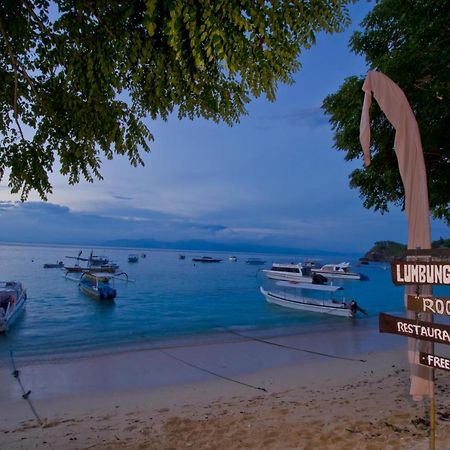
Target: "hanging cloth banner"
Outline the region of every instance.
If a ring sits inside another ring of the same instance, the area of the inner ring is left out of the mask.
[[[362,88],[365,94],[360,126],[360,140],[364,153],[364,160],[367,167],[370,163],[370,122],[369,111],[372,100],[372,92],[377,102],[389,121],[396,130],[394,145],[405,193],[405,210],[408,221],[408,249],[430,249],[431,245],[430,239],[429,206],[426,173],[418,124],[406,97],[402,90],[389,78],[381,72],[369,71]],[[415,400],[421,400],[424,395],[433,398],[434,394],[433,372],[431,368],[426,367],[420,364],[420,352],[432,353],[433,344],[408,337],[408,356],[411,372],[411,382],[410,393]],[[408,294],[414,294],[416,290],[414,285],[407,285],[405,289],[405,306]],[[420,294],[431,295],[431,287],[422,285]],[[432,314],[422,314],[422,320],[432,321]],[[415,316],[415,312],[408,311],[407,316],[412,320]]]

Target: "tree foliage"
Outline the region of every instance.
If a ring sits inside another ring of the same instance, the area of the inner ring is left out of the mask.
[[[25,199],[33,188],[44,198],[52,189],[48,174],[58,165],[71,184],[77,183],[82,175],[89,182],[99,177],[102,158],[112,159],[115,154],[126,155],[132,165],[144,164],[140,152],[149,150],[152,137],[148,122],[159,118],[165,119],[175,110],[180,118],[202,117],[231,124],[238,121],[251,97],[265,94],[269,100],[275,99],[277,82],[292,83],[291,74],[299,69],[298,57],[302,49],[312,45],[318,31],[338,32],[348,23],[347,0],[270,1],[256,0],[131,0],[127,1],[91,0],[3,0],[0,4],[0,132],[3,138],[0,147],[0,180],[8,174],[10,190]]]
[[[450,222],[450,29],[450,0],[380,0],[362,23],[363,31],[354,33],[350,42],[351,49],[358,54],[364,55],[370,68],[382,71],[403,89],[416,116],[420,129],[428,180],[430,205],[433,216]],[[393,147],[395,132],[374,101],[371,112],[372,139],[371,143],[372,163],[367,169],[355,169],[350,176],[350,185],[359,189],[365,207],[386,212],[390,203],[403,206],[404,192]],[[329,115],[334,131],[335,148],[346,151],[346,161],[362,157],[362,151],[359,141],[359,125],[363,99],[362,86],[365,76],[349,77],[336,93],[328,96],[324,101],[323,107]]]

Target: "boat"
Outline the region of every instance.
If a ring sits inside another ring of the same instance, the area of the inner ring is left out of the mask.
[[[63,261],[60,261],[56,263],[45,263],[43,266],[43,268],[64,268],[64,264]]]
[[[105,300],[112,300],[116,297],[117,293],[116,289],[110,285],[110,280],[114,279],[114,275],[104,273],[86,272],[82,274],[79,283],[79,287],[80,291],[86,295],[96,299]]]
[[[311,268],[312,272],[318,274],[322,275],[328,278],[337,278],[355,280],[366,280],[367,278],[366,276],[360,273],[353,272],[349,271],[350,263],[346,262],[342,262],[338,264],[326,264],[319,268]]]
[[[300,283],[325,284],[328,280],[322,275],[313,273],[312,264],[292,263],[273,263],[270,269],[262,269],[268,279],[283,280]]]
[[[327,314],[337,316],[351,318],[355,317],[358,311],[368,315],[357,303],[355,300],[350,300],[340,299],[336,292],[344,289],[340,286],[305,284],[297,284],[281,281],[276,284],[286,288],[295,288],[296,293],[289,293],[289,289],[285,289],[278,291],[269,291],[260,286],[260,291],[265,297],[267,302],[281,306],[293,309],[317,313]]]
[[[196,262],[209,263],[217,263],[222,261],[222,259],[210,257],[208,256],[203,256],[201,257],[196,257],[192,258],[192,261]]]
[[[27,296],[26,291],[23,287],[21,282],[15,281],[0,281],[0,332],[6,332],[12,324],[19,316],[24,309]]]
[[[146,253],[141,253],[140,257],[141,255],[141,258],[146,258],[147,254],[146,256]]]
[[[259,258],[248,258],[245,262],[247,263],[245,264],[256,265],[262,265],[266,263],[266,261]]]
[[[128,257],[128,262],[130,263],[134,263],[138,262],[139,258],[140,257],[136,254],[129,254]]]
[[[237,260],[237,257],[233,255],[228,257],[229,261],[234,262],[238,261]]]
[[[99,272],[115,273],[119,269],[119,265],[111,261],[106,257],[102,257],[93,255],[93,251],[91,251],[89,258],[81,258],[82,251],[80,251],[76,257],[71,256],[67,256],[65,258],[76,259],[76,262],[74,266],[70,266],[64,265],[61,267],[67,272],[65,273],[74,272],[78,273],[85,272],[90,272],[94,271]],[[80,265],[80,261],[86,262],[86,266]]]
[[[184,260],[185,259],[185,255],[183,254],[179,254],[178,257],[179,260]]]

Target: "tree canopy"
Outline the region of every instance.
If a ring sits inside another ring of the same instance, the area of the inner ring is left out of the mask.
[[[115,154],[126,155],[132,165],[143,164],[142,153],[150,150],[152,119],[165,119],[174,111],[182,118],[202,117],[231,124],[237,122],[251,98],[265,94],[270,101],[275,98],[277,83],[292,83],[292,74],[300,68],[298,57],[303,49],[314,44],[316,32],[339,32],[348,22],[347,0],[270,1],[252,0],[147,0],[114,1],[106,0],[3,0],[0,4],[0,115],[0,180],[7,176],[11,193],[20,193],[23,200],[35,189],[44,200],[52,188],[48,175],[57,166],[71,184],[79,182],[81,176],[90,181],[101,178],[101,158],[111,159]]]
[[[350,41],[351,51],[365,56],[368,66],[386,74],[403,89],[415,114],[420,129],[428,180],[430,207],[433,216],[450,222],[450,32],[450,0],[380,0],[362,22],[363,31],[354,33]],[[354,170],[350,176],[350,186],[359,189],[365,207],[386,212],[390,203],[403,206],[404,192],[393,147],[395,131],[374,101],[371,112],[372,140],[371,144],[372,162],[368,168]],[[346,152],[346,160],[353,160],[362,157],[362,150],[359,141],[359,125],[363,99],[362,85],[365,77],[356,75],[347,79],[336,93],[330,95],[324,100],[323,107],[329,115],[334,131],[335,148]]]

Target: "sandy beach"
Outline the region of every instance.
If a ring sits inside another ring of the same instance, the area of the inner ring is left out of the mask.
[[[367,333],[360,330],[348,330],[330,343],[327,336],[300,335],[272,338],[273,345],[253,340],[243,340],[173,348],[147,349],[68,359],[17,363],[20,379],[31,403],[22,398],[20,385],[7,366],[0,368],[0,412],[0,449],[187,449],[429,449],[427,402],[413,402],[408,393],[409,388],[405,341],[391,336],[375,351],[355,351],[355,334],[362,333],[368,343]],[[450,449],[450,384],[446,373],[437,370],[436,395],[437,420],[436,449]],[[41,425],[30,407],[36,409]],[[364,340],[358,339],[359,345],[364,350]]]

